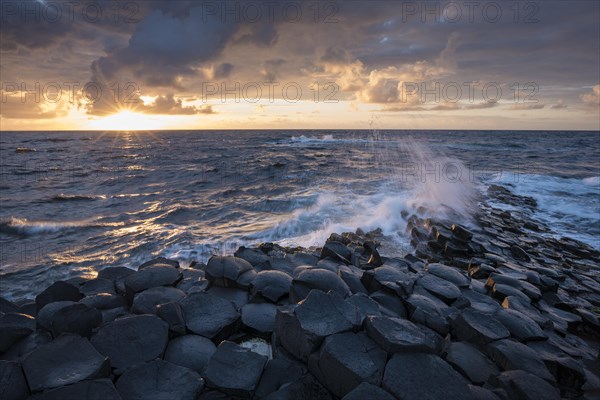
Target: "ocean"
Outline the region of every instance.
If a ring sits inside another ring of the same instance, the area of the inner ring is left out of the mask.
[[[232,254],[239,246],[271,241],[286,245],[321,246],[330,233],[381,228],[386,237],[380,252],[385,255],[403,255],[411,251],[402,211],[440,218],[452,217],[470,225],[489,184],[504,185],[516,194],[533,197],[538,204],[534,210],[519,210],[552,227],[549,235],[573,237],[600,250],[600,132],[480,131],[452,131],[240,130],[236,131],[24,132],[0,132],[0,292],[9,299],[30,297],[54,281],[77,276],[93,277],[96,271],[110,265],[134,267],[157,256],[179,259],[184,266],[194,261],[205,262],[212,254]],[[494,204],[510,210],[509,204]]]

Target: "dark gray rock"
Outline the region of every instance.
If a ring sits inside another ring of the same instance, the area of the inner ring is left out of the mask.
[[[361,293],[357,293],[347,298],[346,302],[356,307],[356,312],[357,314],[354,320],[355,325],[361,326],[363,323],[365,318],[369,316],[383,316],[382,308],[379,303],[371,298],[365,294]],[[405,309],[403,314],[406,315]],[[398,316],[395,313],[394,316]],[[404,305],[402,308],[404,309]]]
[[[417,281],[416,285],[420,286],[449,305],[451,304],[461,296],[461,291],[455,284],[431,274],[426,274]]]
[[[259,295],[266,299],[275,303],[284,298],[287,297],[291,286],[292,280],[291,276],[281,271],[270,270],[259,272],[252,283],[251,288],[251,293],[254,295]]]
[[[342,299],[314,289],[305,300],[296,307],[287,310],[278,308],[275,323],[275,332],[282,346],[289,352],[300,360],[306,361],[311,353],[317,350],[322,341],[326,336],[353,329],[353,325],[347,315],[348,310],[356,310],[349,304],[344,303]]]
[[[97,380],[88,380],[50,390],[41,394],[34,396],[31,400],[35,399],[36,400],[122,400],[122,399],[110,379],[99,379]]]
[[[135,273],[136,271],[132,269],[124,267],[108,267],[99,271],[97,278],[102,279],[106,279],[114,282],[119,279]]]
[[[0,360],[0,391],[4,400],[25,400],[29,395],[29,390],[21,366],[16,362]]]
[[[320,258],[322,259],[326,258],[330,258],[334,260],[349,264],[352,256],[352,251],[346,246],[343,243],[335,241],[327,241],[323,247],[321,251]]]
[[[530,298],[524,293],[520,290],[512,286],[505,284],[501,284],[497,283],[492,286],[492,293],[494,297],[502,301],[507,297],[511,296],[519,298],[524,303],[530,302]]]
[[[60,310],[65,307],[73,305],[78,304],[77,302],[69,301],[59,301],[57,302],[53,302],[46,305],[39,310],[36,320],[38,328],[47,329],[45,330],[51,331],[52,327],[52,323],[54,319],[54,315]]]
[[[97,279],[92,279],[85,282],[79,286],[79,291],[86,296],[100,293],[104,293],[115,294],[116,292],[113,280],[111,280],[100,278],[95,278]]]
[[[338,273],[342,280],[347,284],[351,291],[351,292],[355,294],[360,293],[368,294],[367,290],[364,286],[361,280],[364,273],[364,271],[354,266],[338,265]]]
[[[249,303],[242,307],[241,316],[242,325],[245,330],[249,332],[257,335],[266,339],[269,339],[273,331],[277,309],[276,305],[269,303]]]
[[[123,307],[116,307],[118,308],[114,308],[105,310],[101,310],[102,316],[102,324],[106,324],[124,316],[130,316],[132,315],[127,308]]]
[[[15,343],[35,331],[36,327],[36,322],[34,318],[26,314],[14,313],[11,313],[0,316],[0,352],[5,352]]]
[[[162,265],[153,265],[127,276],[124,280],[124,284],[127,296],[132,300],[135,294],[150,288],[162,286],[167,286],[175,284],[180,279],[181,275],[179,270],[170,266]]]
[[[232,302],[208,293],[199,292],[191,294],[180,302],[181,303],[187,327],[192,332],[208,338],[213,339],[217,342],[225,339],[238,329],[240,319],[240,315]]]
[[[493,391],[480,386],[473,385],[469,385],[469,389],[475,400],[502,400],[506,398],[505,392],[501,389],[495,389],[504,397],[499,397],[499,395]]]
[[[32,316],[32,317],[37,318],[37,306],[34,300],[30,302],[28,302],[21,304],[17,312],[20,313]]]
[[[172,302],[163,304],[157,306],[157,316],[158,316],[169,325],[169,330],[175,335],[185,335],[186,331],[186,324],[181,305],[177,302]]]
[[[332,335],[326,338],[319,352],[311,355],[308,364],[309,369],[322,384],[336,396],[343,397],[363,382],[367,382],[379,386],[384,372],[387,354],[362,332],[358,333],[346,332]]]
[[[364,286],[370,293],[384,289],[398,295],[406,295],[410,293],[414,284],[415,276],[395,266],[388,265],[384,265],[369,271],[365,271],[361,279]]]
[[[464,241],[468,241],[472,239],[473,237],[473,233],[464,227],[462,226],[457,224],[453,224],[451,227],[452,232],[452,236]]]
[[[554,377],[550,373],[544,363],[533,349],[521,343],[507,339],[503,339],[489,344],[486,349],[489,355],[502,370],[521,370],[526,371],[538,376],[543,379],[550,381],[554,381]]]
[[[0,358],[10,361],[20,361],[30,353],[37,348],[52,341],[52,335],[48,332],[39,330],[34,332],[13,344],[10,349],[3,353]]]
[[[293,279],[290,291],[290,300],[296,303],[306,298],[311,290],[316,289],[325,292],[332,290],[344,297],[350,296],[351,292],[348,286],[339,276],[332,272],[324,269],[316,268],[302,270],[298,276]]]
[[[241,258],[249,262],[254,268],[259,270],[263,270],[269,266],[269,256],[267,255],[259,249],[252,248],[248,248],[241,246],[234,254],[235,257]]]
[[[452,283],[459,287],[469,287],[470,283],[470,279],[458,270],[455,268],[447,266],[443,264],[433,263],[426,266],[427,272]]]
[[[521,341],[525,341],[546,340],[548,337],[536,322],[524,314],[512,309],[500,309],[495,315],[499,322],[507,328],[513,337]]]
[[[530,262],[531,260],[530,256],[527,253],[527,252],[520,247],[516,245],[512,245],[510,249],[513,257],[514,258],[521,261]]]
[[[321,400],[333,400],[333,397],[328,390],[324,388],[324,387],[312,374],[307,373],[298,380],[283,386],[278,390],[263,398],[265,400],[298,400],[302,399]]]
[[[303,369],[298,364],[282,358],[276,358],[268,361],[257,388],[254,395],[258,398],[262,398],[272,393],[277,391],[282,387],[298,380],[303,376]]]
[[[109,357],[111,366],[120,372],[136,364],[152,360],[163,355],[168,338],[168,325],[158,317],[150,315],[138,315],[121,318],[102,326],[92,338],[91,343],[100,353]]]
[[[157,314],[157,306],[171,302],[176,302],[182,299],[186,296],[185,292],[172,287],[154,287],[135,294],[131,309],[132,312],[138,314]]]
[[[497,312],[502,308],[498,302],[489,296],[470,289],[462,290],[462,294],[461,299],[466,299],[468,302],[470,307],[485,314],[493,314]]]
[[[400,297],[394,294],[392,294],[386,291],[378,291],[371,293],[369,297],[378,304],[380,309],[383,314],[394,317],[406,318],[407,314],[406,308]]]
[[[123,296],[114,294],[104,293],[97,294],[85,297],[78,302],[84,304],[90,307],[93,307],[99,310],[105,310],[115,308],[128,306],[126,300]],[[56,304],[55,302],[50,304]]]
[[[492,316],[484,314],[473,309],[466,309],[459,313],[452,323],[452,333],[458,340],[465,341],[482,346],[490,342],[510,337],[510,332],[499,322]]]
[[[496,375],[500,372],[493,362],[471,344],[464,342],[450,342],[444,350],[445,360],[460,372],[474,384],[481,385],[488,381],[489,378]]]
[[[154,259],[144,263],[138,267],[138,270],[141,270],[151,266],[158,265],[166,265],[170,266],[174,268],[179,268],[180,266],[179,262],[176,260],[172,260],[162,257],[158,257]]]
[[[188,278],[184,277],[176,286],[178,290],[179,289],[189,294],[194,292],[198,292],[205,291],[208,287],[210,282],[207,279],[190,277]],[[187,270],[182,270],[185,271]]]
[[[72,335],[63,335],[52,342],[37,348],[26,357],[23,362],[23,369],[31,391],[34,392],[75,383],[83,380],[108,377],[110,371],[107,360],[91,345],[87,339]]]
[[[209,361],[204,375],[208,386],[216,388],[224,393],[235,396],[250,397],[252,396],[258,384],[267,361],[267,357],[255,353],[232,342],[223,341],[219,346]]]
[[[561,399],[560,391],[549,383],[535,375],[521,370],[511,370],[504,372],[491,380],[492,385],[504,389],[508,395],[510,399],[521,400],[557,400]]]
[[[511,296],[507,296],[502,303],[503,308],[515,310],[525,315],[536,322],[542,329],[552,329],[554,326],[553,322],[547,317],[541,314],[537,308],[536,308],[527,301],[523,301],[522,298]]]
[[[202,374],[209,360],[216,350],[215,344],[210,340],[204,337],[196,335],[186,335],[176,338],[170,341],[165,352],[164,360],[193,370]]]
[[[240,310],[249,300],[249,296],[247,291],[241,289],[229,287],[224,287],[214,286],[209,288],[206,292],[226,300],[230,301],[236,305],[236,309]]]
[[[73,333],[81,336],[88,337],[91,335],[93,330],[101,325],[102,321],[102,313],[98,310],[81,303],[76,303],[62,308],[55,313],[54,314],[52,320],[52,333],[55,338],[64,333]]]
[[[82,297],[82,295],[77,287],[71,284],[61,281],[57,281],[36,296],[36,303],[38,312],[47,304],[59,301],[71,301],[78,302]]]
[[[248,288],[256,276],[256,272],[250,263],[244,259],[232,256],[214,256],[209,259],[205,272],[206,278],[215,286]]]
[[[576,392],[581,392],[583,387],[587,380],[585,370],[583,363],[563,353],[555,347],[553,352],[537,348],[533,348],[545,364],[548,369],[554,377],[559,385],[564,388],[569,388]]]
[[[466,399],[470,400],[475,399],[468,389],[468,382],[447,363],[437,356],[431,354],[415,353],[396,353],[386,365],[382,384],[382,388],[394,395],[397,399],[408,400]]]
[[[426,296],[417,294],[413,294],[406,299],[407,308],[409,316],[411,321],[417,323],[424,325],[434,330],[440,334],[445,336],[449,331],[450,325],[446,317],[448,310],[448,306],[440,300],[434,300]]]
[[[8,314],[9,313],[21,313],[20,308],[19,306],[2,297],[0,297],[0,313]]]
[[[365,322],[365,329],[369,337],[384,350],[389,353],[406,352],[423,352],[436,353],[440,344],[441,339],[431,331],[424,327],[420,327],[405,319],[384,317],[368,317]]]
[[[367,400],[365,399],[374,400],[394,400],[393,396],[384,390],[379,387],[369,383],[363,382],[341,399],[344,400]]]
[[[161,360],[155,360],[132,368],[125,372],[116,382],[116,388],[118,392],[123,400],[162,399],[195,400],[204,387],[204,383],[200,375],[190,369]]]

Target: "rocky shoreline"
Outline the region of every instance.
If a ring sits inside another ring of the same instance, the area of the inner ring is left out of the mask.
[[[100,270],[96,279],[77,278],[53,283],[31,300],[12,302],[0,297],[0,392],[5,400],[219,399],[234,398],[281,399],[527,399],[600,398],[600,252],[573,239],[549,237],[550,228],[533,220],[527,210],[535,210],[535,199],[515,195],[502,186],[491,186],[472,227],[405,214],[414,252],[403,258],[389,258],[379,253],[380,231],[333,234],[320,249],[285,248],[268,242],[253,248],[240,248],[231,256],[213,256],[206,265],[197,263],[183,270],[177,261],[159,258],[139,266],[137,271],[117,266]],[[489,205],[497,202],[518,206],[522,213],[508,212]]]

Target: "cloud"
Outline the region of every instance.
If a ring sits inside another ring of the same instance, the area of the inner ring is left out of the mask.
[[[551,105],[550,109],[564,109],[568,108],[568,105],[566,104],[564,104],[562,99],[559,99],[557,103],[552,105]]]
[[[262,71],[262,75],[267,82],[273,82],[277,81],[278,76],[278,72],[281,66],[286,63],[286,60],[278,58],[278,59],[265,60]]]
[[[600,84],[598,84],[593,87],[591,92],[586,93],[581,95],[580,98],[584,105],[588,107],[594,108],[598,108],[600,105]]]
[[[546,104],[542,103],[530,103],[532,104],[526,103],[523,103],[519,104],[515,104],[510,107],[510,110],[533,110],[544,109]]]
[[[215,113],[211,105],[204,105],[200,107],[190,106],[184,106],[182,100],[177,98],[172,93],[164,96],[158,96],[154,101],[149,104],[145,104],[140,107],[136,108],[136,111],[140,111],[144,113],[155,114],[183,115],[206,114],[213,114]]]

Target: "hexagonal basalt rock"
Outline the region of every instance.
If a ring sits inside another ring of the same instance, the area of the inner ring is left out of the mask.
[[[510,399],[525,400],[560,400],[560,391],[549,383],[537,376],[522,370],[511,370],[506,371],[490,380],[493,386],[504,389]]]
[[[405,295],[411,292],[416,277],[412,274],[405,272],[394,266],[385,265],[364,273],[361,280],[366,289],[370,292],[372,292],[385,289],[399,295]]]
[[[341,399],[344,400],[363,400],[367,399],[372,400],[394,400],[393,396],[384,390],[379,387],[369,383],[363,382]]]
[[[393,356],[386,366],[382,384],[383,388],[399,399],[406,400],[436,400],[440,399],[467,400],[475,400],[468,388],[468,381],[457,372],[447,363],[437,356],[431,354],[415,353],[398,353]]]
[[[222,286],[226,287],[231,286],[246,288],[252,283],[257,274],[256,272],[250,263],[244,259],[232,256],[212,256],[208,262],[205,272],[206,278],[215,286]]]
[[[507,339],[491,343],[485,348],[492,359],[504,370],[523,370],[528,372],[548,381],[554,381],[554,378],[538,355],[535,350],[521,343]]]
[[[74,384],[50,390],[39,395],[34,396],[35,400],[122,400],[122,399],[110,379],[100,379],[96,380],[87,380]]]
[[[427,328],[418,326],[407,320],[398,318],[380,317],[368,317],[365,322],[365,329],[369,337],[388,353],[405,352],[428,352],[433,353],[437,352],[442,338]]]
[[[26,314],[14,313],[11,313],[0,316],[0,352],[6,351],[15,343],[35,331],[36,327],[36,322],[34,318]]]
[[[446,361],[453,366],[474,384],[481,385],[488,381],[489,378],[498,374],[499,370],[493,362],[471,344],[464,342],[449,342],[444,351]]]
[[[52,342],[37,348],[26,357],[23,362],[23,369],[32,392],[44,390],[66,385],[88,379],[108,377],[110,371],[106,358],[102,355],[91,345],[87,339],[72,335],[63,335]]]
[[[210,359],[206,368],[204,376],[208,386],[216,388],[222,392],[234,396],[251,397],[256,389],[268,358],[253,352],[232,342],[224,341],[219,346],[216,351]]]
[[[199,373],[203,372],[210,359],[216,350],[216,346],[210,339],[197,335],[185,335],[177,338],[170,341],[165,352],[164,360],[182,366],[189,368]]]
[[[293,279],[290,291],[290,300],[296,303],[306,298],[311,290],[316,289],[325,292],[332,290],[338,293],[343,297],[350,296],[351,292],[347,284],[337,275],[335,273],[325,269],[317,268],[307,268],[298,274],[298,276]]]
[[[543,331],[537,323],[526,315],[512,309],[501,309],[495,314],[498,321],[508,329],[513,337],[521,341],[547,340],[548,336]]]
[[[94,329],[100,326],[102,322],[102,313],[98,310],[81,303],[76,303],[62,308],[55,313],[54,314],[52,320],[52,333],[54,337],[58,337],[61,333],[74,333],[82,336],[89,337]]]
[[[200,375],[190,369],[161,360],[156,360],[137,366],[125,372],[118,380],[116,384],[116,388],[123,400],[162,399],[195,400],[204,387],[204,383]]]
[[[416,284],[436,296],[447,304],[450,304],[461,296],[461,291],[455,284],[432,274],[426,274],[418,280]]]
[[[259,295],[272,302],[276,302],[288,296],[292,281],[292,277],[282,271],[268,270],[259,272],[252,283],[251,288],[251,293],[254,295]]]
[[[435,263],[427,265],[426,269],[429,273],[452,283],[459,287],[469,287],[470,279],[455,268],[447,266],[443,264]]]
[[[29,390],[21,366],[16,362],[0,360],[0,391],[4,400],[23,400],[29,396]]]
[[[240,315],[235,306],[231,301],[213,295],[209,293],[198,292],[190,295],[181,301],[181,303],[187,327],[190,331],[202,336],[213,339],[217,342],[225,339],[231,334],[236,331],[239,326],[240,320]]]
[[[241,312],[241,319],[243,328],[249,332],[268,339],[270,337],[273,330],[277,311],[277,307],[273,304],[269,303],[250,303],[243,306]]]
[[[168,324],[157,317],[150,315],[139,315],[121,318],[102,326],[90,341],[100,353],[109,357],[111,366],[120,372],[136,364],[152,360],[162,355],[167,344],[168,336]]]
[[[131,312],[138,314],[157,314],[157,306],[171,302],[176,302],[182,299],[186,296],[185,292],[172,287],[154,287],[140,292],[135,295],[131,308]]]
[[[312,354],[309,359],[309,369],[321,383],[335,395],[342,398],[363,382],[367,382],[379,386],[384,372],[387,354],[363,332],[357,333],[346,332],[332,335],[326,338],[319,352]]]
[[[181,278],[181,274],[179,270],[170,266],[162,265],[155,265],[146,268],[133,274],[127,276],[124,280],[124,284],[127,295],[129,299],[133,299],[133,296],[137,293],[153,287],[173,285],[176,282]]]
[[[470,342],[479,345],[484,345],[490,342],[510,337],[510,332],[499,322],[493,316],[487,315],[472,309],[466,309],[459,313],[452,323],[452,333],[457,339]]]

